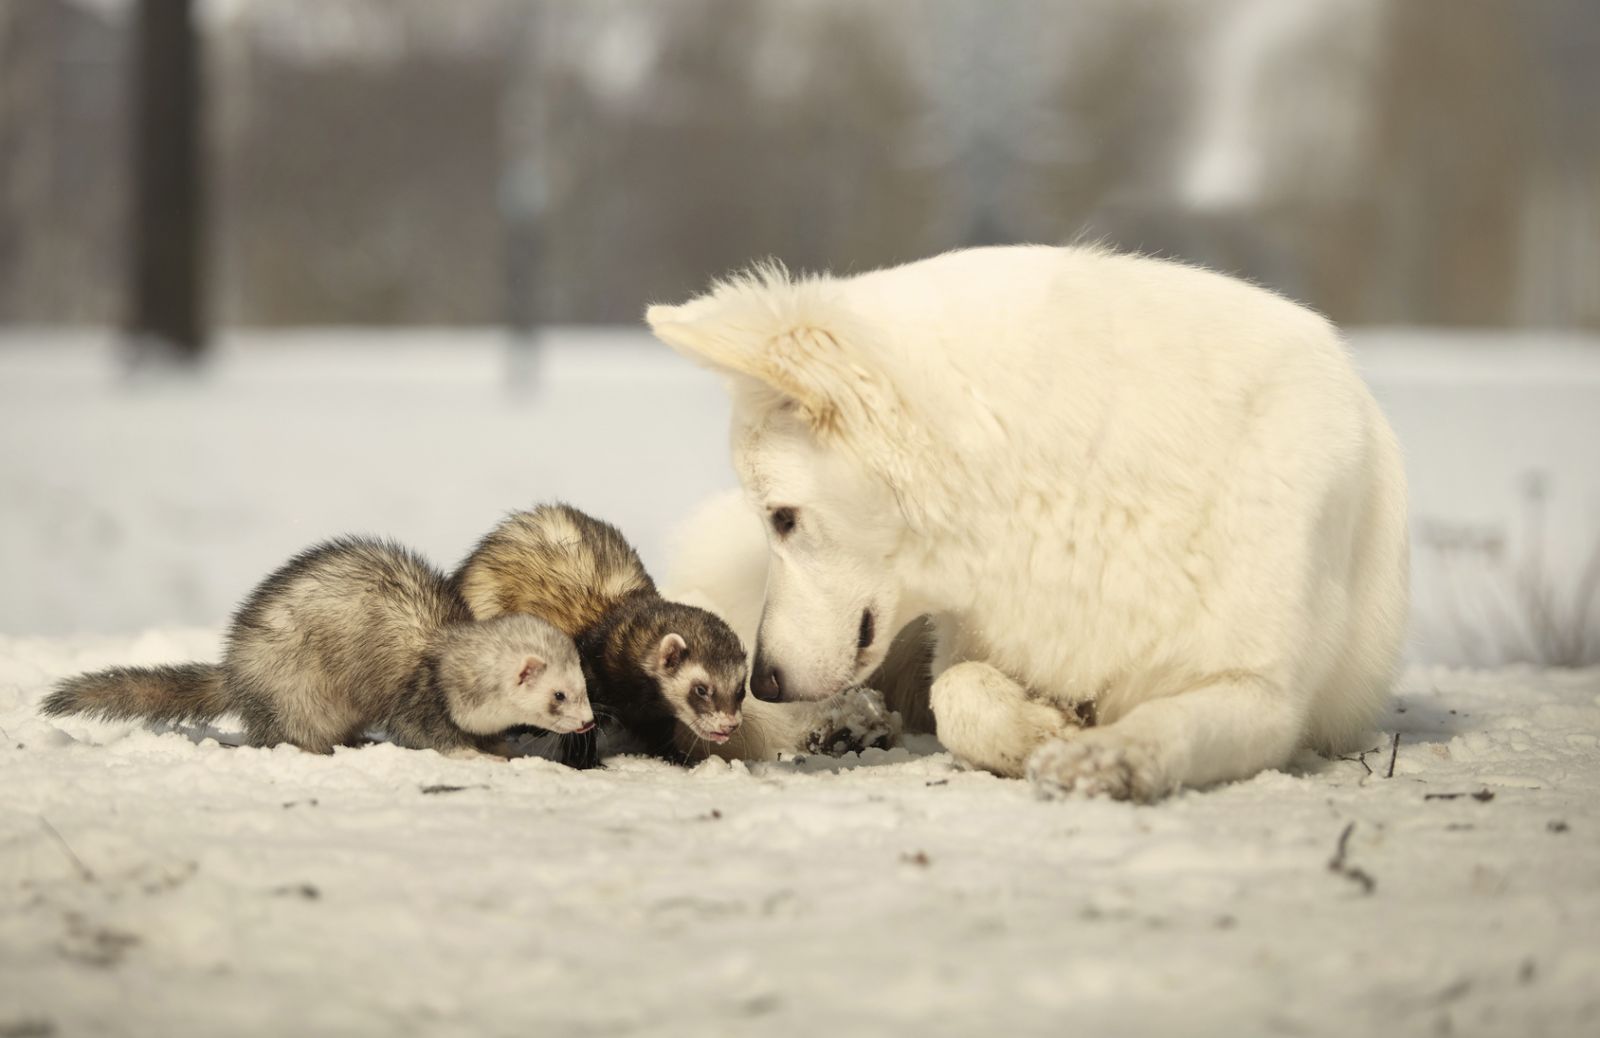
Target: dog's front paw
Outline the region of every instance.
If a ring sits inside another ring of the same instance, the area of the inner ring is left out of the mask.
[[[1048,799],[1075,794],[1147,803],[1159,799],[1171,791],[1155,752],[1144,744],[1127,740],[1106,731],[1087,731],[1072,737],[1048,742],[1031,755],[1027,765],[1027,776],[1040,797]]]
[[[873,747],[886,749],[898,742],[901,732],[900,714],[889,710],[881,693],[865,686],[856,686],[840,692],[824,702],[816,723],[802,741],[807,752],[837,755]]]

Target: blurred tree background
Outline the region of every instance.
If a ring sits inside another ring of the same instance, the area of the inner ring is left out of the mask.
[[[208,313],[223,325],[635,322],[646,300],[682,297],[717,273],[771,253],[800,268],[862,269],[978,242],[1096,240],[1201,262],[1280,288],[1346,323],[1600,327],[1600,5],[1588,0],[763,0],[196,0],[204,86]],[[130,238],[133,5],[125,0],[5,0],[0,5],[0,322],[110,324],[123,318]]]

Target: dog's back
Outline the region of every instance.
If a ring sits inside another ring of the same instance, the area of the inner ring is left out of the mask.
[[[945,558],[952,583],[975,567],[991,576],[977,590],[975,647],[999,647],[1047,687],[1097,690],[1101,720],[1113,721],[1147,699],[1177,692],[1209,673],[1245,669],[1301,690],[1310,700],[1307,739],[1321,749],[1342,746],[1376,719],[1401,646],[1408,597],[1404,473],[1394,435],[1360,379],[1336,330],[1320,316],[1268,291],[1203,269],[1096,249],[999,248],[969,250],[839,283],[839,302],[899,342],[884,351],[897,394],[934,434],[936,464],[924,468],[933,513],[953,516]]]

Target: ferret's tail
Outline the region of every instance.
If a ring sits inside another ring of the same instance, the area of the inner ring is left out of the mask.
[[[223,667],[215,664],[192,663],[153,667],[117,667],[81,674],[61,681],[39,707],[45,715],[85,714],[109,720],[145,720],[174,723],[207,721],[227,711],[230,706],[226,693]]]

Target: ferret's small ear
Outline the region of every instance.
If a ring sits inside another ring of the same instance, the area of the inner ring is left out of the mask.
[[[658,648],[658,665],[662,673],[673,673],[681,666],[688,654],[688,647],[684,638],[676,633],[669,633],[662,638]]]
[[[525,659],[519,672],[517,681],[518,685],[524,685],[536,679],[547,667],[546,661],[536,655],[529,654]]]

